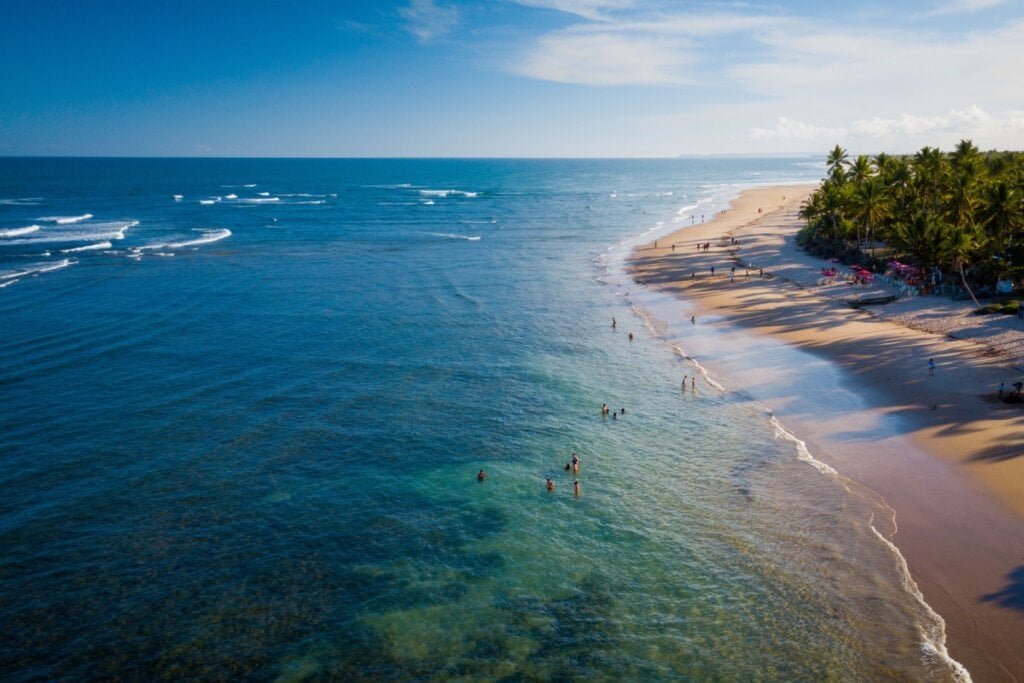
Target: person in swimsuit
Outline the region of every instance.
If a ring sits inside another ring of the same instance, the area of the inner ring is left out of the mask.
[[[486,473],[482,468],[477,475],[477,480],[481,482],[485,480],[486,476],[487,476]]]

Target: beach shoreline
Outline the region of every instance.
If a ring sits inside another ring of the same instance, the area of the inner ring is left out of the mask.
[[[625,265],[632,278],[647,289],[674,296],[675,306],[655,312],[685,351],[718,376],[732,380],[727,389],[740,390],[762,404],[818,458],[848,478],[878,494],[895,512],[898,530],[892,538],[928,604],[944,618],[949,655],[966,666],[975,680],[1024,680],[1024,658],[1012,645],[1024,641],[1024,611],[1021,604],[1024,542],[1024,409],[997,401],[998,384],[1021,381],[1024,349],[1024,324],[1007,316],[968,316],[968,305],[934,297],[906,297],[883,307],[851,308],[847,300],[896,292],[894,285],[877,281],[867,286],[847,282],[821,273],[828,264],[795,248],[794,236],[802,224],[797,211],[814,186],[783,186],[748,189],[708,223],[688,226],[636,248]],[[789,348],[822,360],[836,373],[834,382],[806,382],[799,367],[786,367]],[[721,340],[742,331],[731,347]],[[933,376],[927,368],[930,358],[938,365]]]

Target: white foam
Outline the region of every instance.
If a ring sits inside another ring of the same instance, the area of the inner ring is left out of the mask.
[[[431,236],[448,239],[457,239],[469,241],[480,241],[482,236],[471,236],[452,233],[432,233],[426,233]]]
[[[109,241],[104,241],[99,243],[78,247],[59,250],[63,253],[71,253],[96,250],[101,250],[110,249],[113,244]]]
[[[39,197],[32,197],[30,198],[4,198],[0,199],[0,205],[19,206],[32,206],[40,204],[43,198]]]
[[[25,239],[16,239],[4,243],[9,245],[22,244],[38,244],[53,243],[106,241],[123,239],[127,230],[138,225],[138,221],[114,221],[90,224],[86,230],[79,228],[52,228],[41,232],[39,236],[35,236]]]
[[[16,283],[20,281],[19,279],[12,279],[2,282],[0,282],[0,288],[3,288]]]
[[[257,186],[254,182],[253,184],[245,184],[244,187],[249,188],[253,188]]]
[[[279,197],[262,197],[258,198],[246,198],[238,200],[243,203],[257,204],[264,203],[272,203],[281,201]]]
[[[422,189],[418,192],[424,196],[433,196],[445,198],[451,196],[477,197],[478,193],[474,192],[451,189],[440,190]]]
[[[164,242],[151,244],[138,247],[138,250],[162,250],[177,249],[211,243],[219,241],[231,236],[232,232],[228,229],[219,229],[213,230],[197,229],[198,232],[202,232],[203,236],[194,239],[174,242]]]
[[[292,204],[299,205],[321,205],[326,203],[326,200],[320,199],[321,200],[316,200],[302,201],[292,202]]]
[[[36,275],[61,269],[78,262],[67,259],[57,262],[48,262],[28,264],[22,267],[18,270],[6,271],[0,271],[0,281],[4,280],[8,280],[30,275]]]
[[[93,218],[93,214],[88,213],[75,216],[53,216],[41,217],[36,220],[47,222],[52,222],[60,225],[77,223],[83,221]]]
[[[268,192],[258,192],[257,194],[262,197],[267,197],[271,194]]]
[[[921,646],[925,657],[929,659],[937,659],[942,662],[951,670],[954,680],[963,683],[970,683],[972,679],[968,671],[962,664],[951,657],[945,645],[946,637],[944,620],[926,601],[917,584],[913,579],[906,561],[898,547],[876,529],[873,523],[869,526],[879,540],[888,547],[897,559],[904,587],[914,598],[931,623],[926,625],[919,625],[919,634],[922,639]]]
[[[232,193],[225,196],[225,199],[232,200],[238,199],[237,195],[233,193]]]
[[[183,199],[183,195],[178,194],[174,194],[173,197],[174,201],[180,201]]]
[[[435,202],[432,200],[427,200],[421,203],[424,205],[430,206],[435,205]]]
[[[33,233],[40,230],[40,226],[36,225],[32,225],[24,227],[0,230],[0,238],[10,238]]]
[[[199,200],[199,204],[204,205],[211,205],[216,203],[216,201],[212,199],[208,199],[204,200]]]

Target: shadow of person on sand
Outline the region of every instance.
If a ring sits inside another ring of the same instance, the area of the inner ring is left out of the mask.
[[[1007,575],[1008,583],[1006,587],[1000,591],[982,596],[979,601],[986,602],[993,602],[1002,607],[1024,611],[1024,564],[1014,569]]]

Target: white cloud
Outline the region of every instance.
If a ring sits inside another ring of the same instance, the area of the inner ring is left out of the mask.
[[[749,137],[755,140],[780,140],[795,141],[824,140],[845,137],[847,133],[845,129],[821,126],[795,120],[785,117],[780,117],[773,128],[750,128]]]
[[[444,5],[437,5],[434,0],[411,0],[410,5],[399,9],[399,13],[406,21],[405,29],[416,36],[420,42],[426,43],[449,34],[458,24],[460,15],[456,7]]]
[[[775,126],[768,128],[750,128],[748,138],[755,140],[806,141],[828,141],[851,140],[869,141],[918,140],[941,136],[947,138],[983,138],[995,135],[1019,135],[1024,133],[1024,111],[1009,111],[996,115],[991,115],[976,105],[971,105],[963,109],[949,111],[945,114],[932,116],[920,116],[904,113],[897,117],[887,118],[877,116],[853,121],[837,126],[823,126],[780,117]]]
[[[567,83],[608,86],[619,85],[677,85],[687,82],[686,68],[693,60],[686,50],[686,44],[678,41],[673,42],[642,36],[632,36],[610,33],[586,33],[563,32],[549,35],[540,39],[530,54],[512,69],[515,73],[537,79]]]
[[[617,10],[629,8],[635,5],[634,0],[513,0],[518,4],[532,7],[557,10],[595,21],[604,21],[608,19],[607,10]]]
[[[939,5],[924,15],[929,16],[938,16],[954,14],[971,13],[987,9],[1004,4],[1007,0],[950,0]]]

